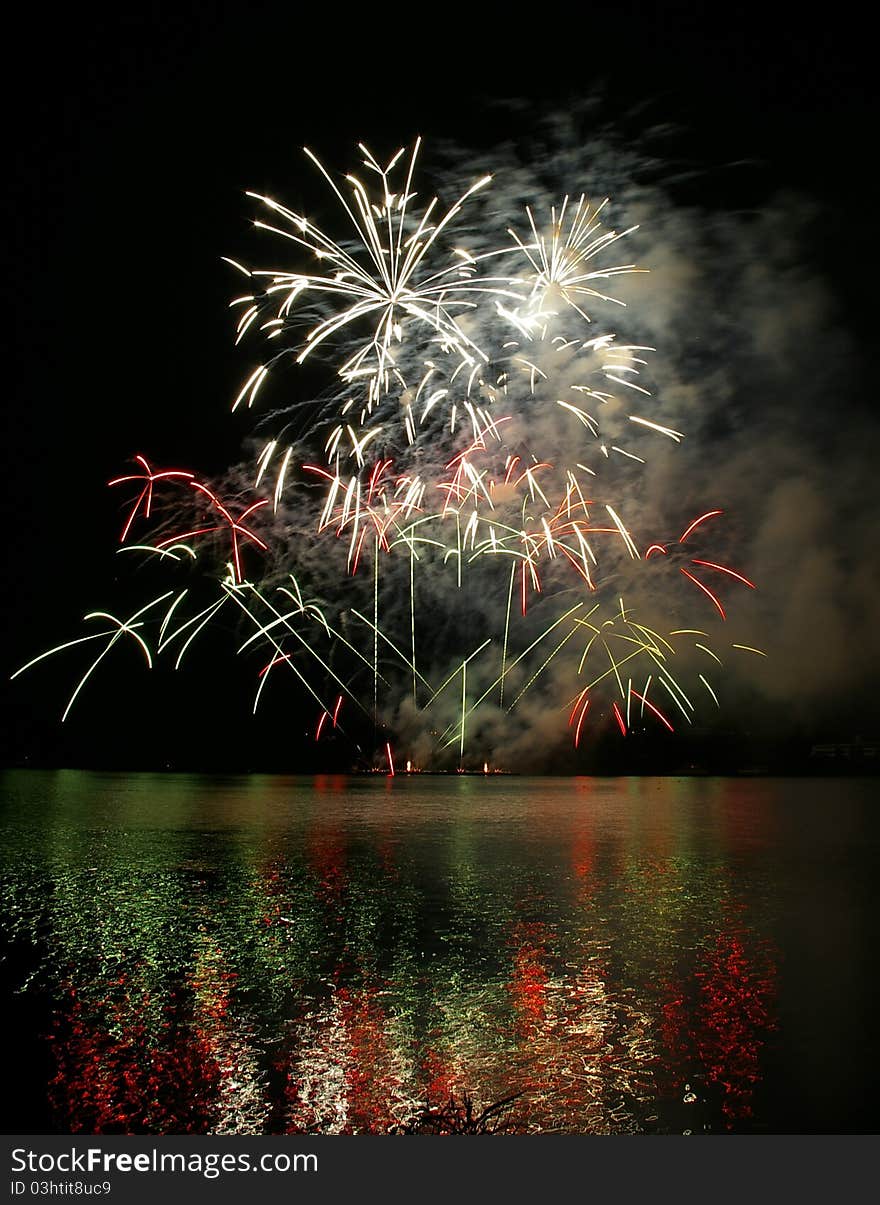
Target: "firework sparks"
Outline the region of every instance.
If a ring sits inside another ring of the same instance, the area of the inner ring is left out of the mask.
[[[446,212],[440,212],[436,195],[418,216],[414,211],[413,178],[421,142],[417,139],[407,163],[403,147],[383,166],[362,143],[363,162],[375,187],[374,192],[352,173],[345,176],[346,193],[308,147],[305,152],[335,194],[357,241],[351,250],[325,233],[303,215],[264,195],[248,193],[284,224],[280,226],[257,220],[255,226],[279,235],[318,264],[321,271],[243,270],[258,290],[235,299],[232,305],[244,308],[237,326],[237,342],[255,325],[271,341],[289,334],[295,308],[301,299],[342,303],[309,329],[295,359],[300,364],[327,341],[365,323],[372,333],[357,340],[357,347],[336,371],[345,382],[361,381],[367,385],[368,407],[396,383],[406,387],[395,349],[408,337],[411,324],[445,352],[452,352],[460,364],[470,366],[489,359],[459,324],[460,312],[475,308],[482,294],[522,300],[509,278],[479,276],[478,260],[459,247],[447,251],[451,262],[439,269],[432,263],[442,236],[470,198],[491,183],[489,175],[476,180]],[[235,403],[251,405],[277,356],[251,373]],[[395,168],[404,167],[401,183],[395,186]]]
[[[248,291],[230,303],[238,312],[236,343],[259,333],[272,353],[249,372],[232,408],[251,407],[279,364],[329,360],[331,385],[323,398],[297,404],[297,424],[263,421],[256,459],[238,479],[214,486],[187,469],[157,469],[140,453],[134,470],[108,483],[131,488],[119,550],[149,558],[178,581],[123,621],[104,611],[85,616],[104,627],[33,658],[16,675],[67,649],[102,642],[66,705],[64,719],[99,663],[127,636],[149,663],[168,651],[176,668],[201,632],[238,617],[237,654],[256,657],[254,709],[283,679],[309,709],[312,740],[344,739],[339,713],[346,700],[345,728],[372,728],[373,767],[395,775],[392,742],[423,740],[416,764],[452,749],[459,765],[482,764],[500,725],[535,699],[559,713],[579,749],[586,727],[605,723],[624,740],[645,720],[667,730],[693,721],[696,697],[720,707],[719,694],[704,673],[723,665],[708,632],[635,619],[640,575],[658,581],[657,566],[667,565],[725,620],[727,591],[756,588],[748,576],[701,550],[722,511],[705,510],[673,541],[643,542],[629,497],[610,494],[611,475],[639,473],[649,438],[681,443],[679,424],[634,412],[653,396],[644,381],[651,347],[598,325],[624,304],[610,293],[615,279],[645,270],[605,258],[636,226],[618,232],[604,226],[608,203],[563,197],[543,225],[530,205],[523,218],[483,215],[490,232],[468,251],[460,226],[494,184],[489,174],[453,191],[454,203],[419,202],[416,179],[421,142],[383,162],[360,144],[365,178],[350,173],[338,181],[309,149],[305,153],[335,197],[343,230],[334,236],[271,197],[249,193],[272,216],[255,226],[282,239],[297,261],[293,268],[254,269],[227,261],[248,280]]]

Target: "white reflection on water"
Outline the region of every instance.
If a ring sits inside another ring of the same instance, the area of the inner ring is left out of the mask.
[[[791,922],[792,866],[804,880],[820,865],[802,856],[822,847],[823,912],[839,923],[857,886],[871,784],[842,783],[829,824],[826,783],[743,780],[435,778],[297,779],[63,773],[5,775],[2,897],[6,925],[37,961],[27,990],[52,1003],[55,1076],[46,1089],[59,1130],[248,1133],[296,1131],[383,1132],[452,1097],[483,1105],[515,1095],[510,1116],[520,1130],[602,1133],[780,1129],[778,1067],[791,1054],[779,998],[801,986],[779,954]]]

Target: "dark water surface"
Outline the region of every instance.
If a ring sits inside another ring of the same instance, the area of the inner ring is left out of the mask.
[[[577,1132],[879,1132],[878,1121],[878,780],[740,779],[344,778],[218,777],[17,771],[4,774],[0,802],[0,912],[6,1057],[20,1056],[16,1091],[6,1093],[7,1131],[201,1133],[382,1132],[454,1097],[482,1106],[518,1093],[508,1117],[521,1130]]]

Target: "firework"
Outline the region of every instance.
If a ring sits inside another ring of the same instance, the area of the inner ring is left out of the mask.
[[[657,416],[646,382],[652,348],[606,326],[606,316],[624,309],[613,282],[643,269],[607,257],[636,226],[618,232],[603,225],[608,205],[579,197],[511,216],[494,243],[473,236],[475,223],[499,224],[472,207],[492,194],[492,177],[480,175],[446,208],[434,197],[422,204],[416,190],[419,141],[384,162],[360,145],[366,179],[349,173],[339,183],[310,150],[305,152],[339,205],[340,229],[332,234],[274,199],[249,193],[272,217],[255,225],[283,240],[291,265],[261,270],[228,260],[248,281],[248,292],[235,298],[237,342],[259,334],[272,350],[249,374],[232,407],[252,407],[281,364],[326,363],[329,383],[326,394],[259,422],[264,437],[253,464],[220,487],[183,468],[156,468],[140,453],[133,469],[108,483],[126,494],[120,551],[154,559],[175,578],[170,588],[122,621],[103,611],[85,616],[105,626],[35,657],[18,674],[57,653],[102,641],[67,703],[64,718],[101,661],[126,637],[137,644],[148,662],[167,654],[177,668],[201,632],[237,617],[236,656],[254,657],[254,710],[286,680],[296,706],[313,708],[315,742],[371,729],[375,764],[395,773],[395,753],[483,764],[504,726],[533,706],[558,713],[559,731],[579,747],[588,726],[608,725],[624,739],[639,725],[671,732],[694,721],[696,688],[713,707],[721,705],[714,675],[724,661],[710,632],[657,618],[661,564],[724,621],[723,587],[754,589],[749,578],[703,549],[721,510],[705,510],[674,539],[648,540],[633,522],[629,489],[655,438],[678,444],[685,434]]]

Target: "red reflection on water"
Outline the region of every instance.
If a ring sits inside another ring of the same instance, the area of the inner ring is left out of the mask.
[[[697,1067],[696,1073],[720,1093],[720,1105],[728,1130],[753,1116],[753,1096],[763,1077],[761,1058],[768,1034],[775,1028],[774,1010],[777,991],[777,967],[767,944],[757,942],[736,919],[726,916],[723,929],[700,958],[691,983],[671,988],[672,996],[662,1007],[662,1030],[666,1046],[678,1065]]]
[[[513,929],[512,975],[508,986],[514,1010],[516,1049],[505,1069],[506,1083],[499,1083],[500,1094],[521,1093],[516,1109],[517,1119],[525,1129],[604,1133],[634,1128],[634,1121],[622,1097],[644,1094],[649,1077],[648,1066],[653,1059],[648,1020],[625,996],[615,995],[598,960],[561,964],[553,950],[554,936],[551,927],[535,922],[518,922]]]
[[[695,974],[702,979],[698,1050],[709,1080],[723,1090],[722,1110],[729,1123],[752,1116],[751,1101],[755,1087],[761,1080],[760,1054],[768,1031],[773,1027],[772,1008],[776,987],[775,966],[767,959],[761,966],[757,959],[750,960],[740,936],[731,932],[723,932],[718,936],[709,956],[709,969]]]
[[[537,1035],[546,1018],[546,993],[549,976],[545,964],[547,931],[544,925],[534,922],[516,924],[513,936],[514,947],[512,973],[510,988],[514,1008],[518,1021],[518,1031],[526,1042]]]
[[[329,1001],[303,1020],[299,1028],[284,1088],[287,1110],[286,1133],[328,1132],[344,1134],[363,1133],[386,1133],[396,1120],[395,1108],[405,1098],[395,1051],[388,1035],[388,1018],[373,986],[356,990],[340,986]]]
[[[309,831],[307,839],[306,852],[309,868],[318,880],[318,894],[324,903],[339,909],[346,884],[346,842],[341,830],[329,826]],[[339,915],[338,920],[344,919]]]
[[[429,1049],[422,1057],[420,1066],[421,1080],[424,1085],[424,1094],[429,1105],[443,1104],[459,1091],[458,1079],[454,1068],[449,1059],[436,1049]]]
[[[168,988],[160,1007],[137,979],[124,974],[105,982],[99,996],[96,982],[89,990],[69,988],[65,1006],[57,1012],[52,1035],[57,1071],[49,1087],[50,1102],[60,1128],[73,1133],[151,1133],[259,1132],[268,1112],[254,1052],[234,1018],[231,993],[238,976],[229,969],[217,943],[200,941],[194,966],[181,986]]]
[[[349,779],[344,775],[337,775],[319,774],[314,777],[313,781],[314,789],[319,792],[324,793],[341,793],[349,789]]]
[[[584,881],[585,886],[589,884],[594,873],[596,853],[595,843],[591,830],[586,828],[579,828],[573,835],[571,846],[571,860],[573,872],[578,879]]]
[[[400,1089],[399,1077],[395,1074],[393,1052],[389,1046],[386,1030],[387,1019],[385,1011],[368,988],[354,993],[342,988],[339,993],[343,1008],[343,1015],[349,1038],[349,1064],[346,1075],[349,1127],[352,1132],[387,1131],[394,1119],[390,1106]]]
[[[125,974],[114,983],[114,997],[91,1002],[82,998],[75,987],[69,989],[66,1008],[59,1011],[50,1039],[54,1046],[57,1071],[49,1086],[49,1100],[60,1129],[72,1133],[204,1133],[216,1119],[216,1101],[222,1073],[205,1038],[180,1020],[174,991],[168,1000],[157,1033],[149,1023],[149,998],[130,994]]]

